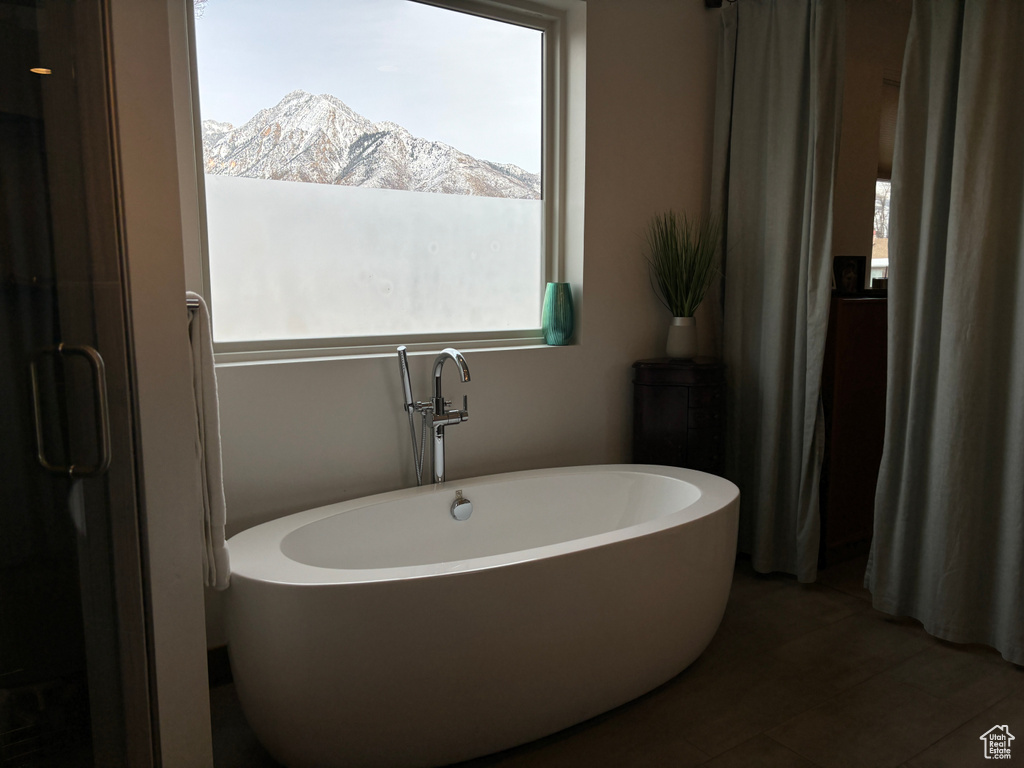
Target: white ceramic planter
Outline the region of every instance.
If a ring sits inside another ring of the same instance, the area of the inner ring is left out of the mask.
[[[669,327],[666,345],[666,355],[671,358],[692,358],[697,356],[697,336],[695,319],[691,317],[674,317]]]

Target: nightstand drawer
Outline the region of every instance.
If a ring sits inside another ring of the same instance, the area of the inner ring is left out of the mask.
[[[697,386],[689,388],[689,392],[688,399],[690,408],[712,408],[716,409],[722,406],[723,398],[723,391],[721,386]]]
[[[633,392],[633,460],[638,463],[649,463],[685,467],[720,474],[723,466],[724,368],[717,360],[700,359],[694,360],[663,359],[638,361],[633,367],[635,372]]]
[[[721,421],[721,413],[720,409],[704,408],[693,408],[689,409],[688,424],[689,429],[712,429],[717,427]]]
[[[723,459],[722,442],[720,431],[701,429],[690,429],[687,436],[687,466],[691,468],[714,473],[721,471]]]

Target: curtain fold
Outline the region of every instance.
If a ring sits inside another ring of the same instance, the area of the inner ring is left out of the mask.
[[[712,204],[723,216],[724,301],[723,352],[727,373],[727,474],[741,489],[740,549],[751,554],[754,568],[760,572],[786,571],[806,582],[815,580],[819,537],[819,479],[824,443],[820,388],[831,288],[832,195],[841,121],[845,3],[832,0],[745,0],[723,7],[713,163]]]
[[[1018,47],[1024,36],[1024,4],[1016,0],[915,0],[904,64],[893,173],[889,285],[888,389],[885,444],[876,493],[874,538],[865,581],[877,609],[919,619],[929,633],[954,642],[980,642],[996,647],[1006,659],[1024,665],[1024,244],[1024,149],[1019,137],[1024,124],[1024,68]]]

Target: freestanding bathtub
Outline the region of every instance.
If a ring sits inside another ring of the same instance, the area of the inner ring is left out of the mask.
[[[733,576],[739,499],[737,488],[726,480],[696,471],[659,466],[608,465],[509,473],[393,492],[294,514],[244,531],[229,540],[232,574],[227,606],[228,647],[237,692],[249,724],[272,755],[289,768],[436,766],[496,751],[542,737],[627,702],[673,677],[703,652],[721,621]],[[473,515],[462,523],[449,512],[458,489],[473,503]]]

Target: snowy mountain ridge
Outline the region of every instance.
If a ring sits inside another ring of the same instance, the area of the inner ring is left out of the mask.
[[[285,96],[275,107],[261,110],[242,126],[207,119],[201,124],[205,173],[255,178],[429,192],[523,199],[540,199],[540,176],[513,165],[479,160],[443,143],[413,137],[405,128],[390,121],[374,123],[350,109],[341,100],[328,94],[314,95],[298,89]]]

